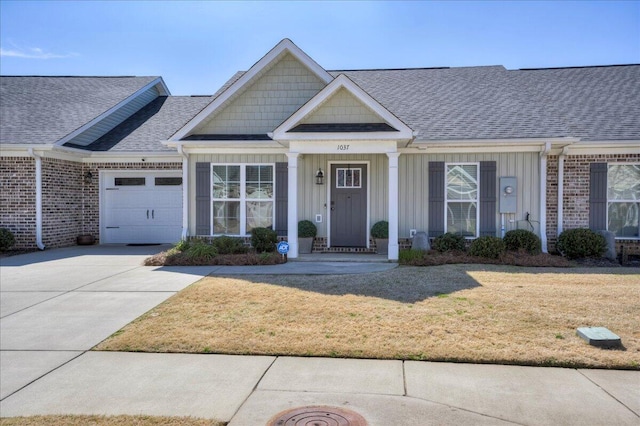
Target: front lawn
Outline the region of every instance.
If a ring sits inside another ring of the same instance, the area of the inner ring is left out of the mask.
[[[229,278],[208,277],[192,285],[97,346],[97,350],[279,355],[433,360],[485,363],[633,369],[640,369],[640,274],[637,268],[528,268],[493,265],[443,265],[430,267],[402,267],[382,273],[334,276],[245,276]],[[590,346],[576,335],[576,327],[602,325],[622,337],[624,350],[604,350]]]

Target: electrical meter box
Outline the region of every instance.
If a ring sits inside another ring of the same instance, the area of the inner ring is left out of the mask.
[[[517,205],[517,177],[500,177],[499,182],[499,214],[508,213],[516,213]]]

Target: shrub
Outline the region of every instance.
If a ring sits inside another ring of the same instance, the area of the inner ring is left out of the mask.
[[[407,249],[405,250],[400,250],[399,255],[399,264],[408,265],[422,265],[424,261],[425,255],[425,250],[419,250]]]
[[[600,257],[605,253],[607,248],[606,241],[604,237],[586,228],[569,229],[562,232],[558,239],[557,247],[561,254],[571,259],[590,257]]]
[[[522,229],[512,230],[507,232],[504,237],[504,242],[507,250],[516,251],[523,249],[530,254],[535,255],[541,253],[541,240],[537,235],[530,231]]]
[[[271,252],[275,251],[277,242],[278,241],[276,232],[270,229],[257,227],[252,229],[251,234],[251,243],[255,250],[259,253],[267,252]]]
[[[317,233],[317,229],[315,225],[311,221],[307,220],[303,220],[298,222],[298,238],[314,238]]]
[[[371,232],[371,236],[374,238],[383,239],[387,239],[389,234],[388,231],[388,222],[386,221],[380,221],[376,223],[372,226]]]
[[[497,259],[505,250],[505,244],[502,239],[494,236],[483,236],[476,239],[472,242],[469,250],[469,254],[476,256],[493,259]]]
[[[12,232],[5,228],[0,228],[0,251],[4,251],[10,249],[15,243],[15,238]]]
[[[440,252],[457,251],[465,251],[465,239],[462,235],[450,233],[445,233],[435,238],[432,245],[432,248]]]
[[[201,240],[195,240],[194,242],[190,243],[188,249],[183,253],[190,259],[199,259],[209,261],[218,255],[218,250],[213,245]]]
[[[190,245],[190,242],[187,240],[182,240],[180,241],[174,245],[173,249],[180,252],[184,252],[189,249]]]
[[[244,240],[240,238],[236,237],[224,236],[217,237],[212,240],[212,244],[217,250],[219,254],[243,254],[247,252],[248,248],[244,244]]]

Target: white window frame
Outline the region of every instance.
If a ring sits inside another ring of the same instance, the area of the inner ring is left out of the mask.
[[[352,188],[357,189],[362,188],[362,167],[336,167],[336,174],[335,178],[336,180],[336,188],[341,189],[350,189]],[[359,177],[359,185],[353,185],[353,179],[354,175],[352,173],[352,185],[350,186],[342,185],[344,186],[339,186],[339,172],[342,171],[345,173],[345,184],[346,182],[346,171],[358,171]]]
[[[274,228],[276,223],[276,208],[275,204],[276,196],[276,168],[275,163],[210,163],[210,173],[211,181],[209,190],[210,192],[210,204],[211,208],[210,221],[211,236],[217,236],[226,235],[244,237],[250,236],[247,232],[247,216],[246,211],[247,201],[272,202],[272,228]],[[213,193],[213,168],[216,166],[225,166],[240,167],[240,198],[214,198]],[[272,169],[273,183],[273,189],[271,198],[252,199],[246,196],[246,186],[247,182],[246,175],[246,170],[247,166],[270,166]],[[214,205],[215,202],[240,202],[239,234],[215,233],[214,226],[214,216],[215,212]]]
[[[611,166],[640,166],[640,163],[632,162],[613,162],[607,164],[607,195],[606,214],[606,218],[607,230],[609,230],[609,208],[610,204],[615,203],[634,203],[638,204],[638,208],[640,211],[640,199],[625,199],[609,200],[609,190],[611,181],[609,173]],[[640,240],[640,231],[638,237],[620,236],[615,236],[616,239],[627,240]],[[640,221],[639,226],[640,228]]]
[[[479,237],[480,217],[480,162],[451,162],[445,163],[444,174],[444,227],[445,233],[448,232],[448,209],[449,203],[476,203],[476,224],[474,236],[465,236],[465,239],[475,239]],[[464,200],[448,200],[447,179],[449,167],[452,166],[464,166],[466,165],[476,165],[476,179],[477,187],[475,200],[468,199]]]

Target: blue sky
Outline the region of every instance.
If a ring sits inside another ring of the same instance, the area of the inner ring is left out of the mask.
[[[236,71],[247,69],[283,38],[289,38],[326,69],[398,68],[452,66],[503,65],[508,69],[640,63],[640,1],[561,1],[557,2],[499,1],[394,1],[306,2],[108,1],[26,1],[0,0],[0,74],[8,75],[162,75],[173,95],[212,94]]]

